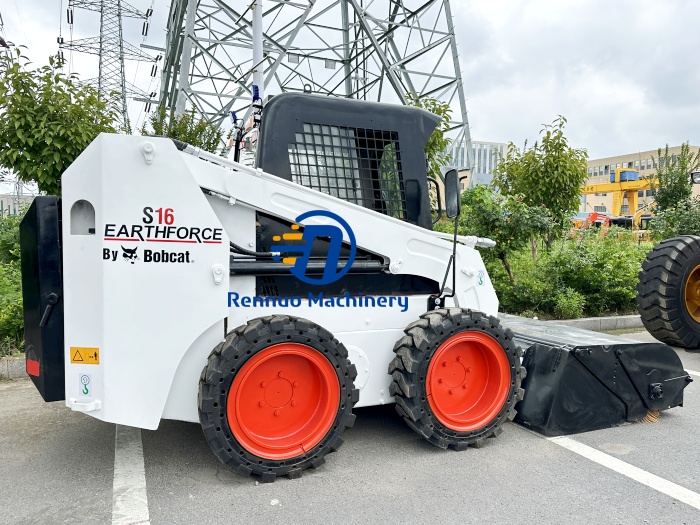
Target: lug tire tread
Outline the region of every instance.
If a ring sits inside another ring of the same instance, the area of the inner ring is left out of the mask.
[[[516,413],[514,405],[525,396],[520,384],[527,371],[521,365],[522,349],[514,344],[512,331],[501,328],[499,319],[477,311],[455,308],[437,310],[423,314],[420,319],[405,327],[405,334],[394,347],[395,356],[387,369],[392,377],[389,393],[394,396],[397,412],[409,427],[435,446],[445,449],[449,448],[460,451],[470,447],[479,448],[487,443],[485,438],[494,438],[502,433],[502,426],[505,421],[512,421]],[[430,358],[447,337],[467,330],[485,332],[499,342],[511,363],[511,384],[505,404],[497,415],[483,427],[469,432],[458,432],[445,427],[437,420],[425,398],[425,379]]]
[[[199,384],[198,403],[199,418],[205,438],[218,459],[231,470],[244,476],[253,476],[264,482],[273,482],[277,477],[286,476],[291,479],[300,477],[306,468],[316,469],[324,463],[326,454],[337,451],[343,443],[341,436],[346,429],[353,426],[355,419],[352,409],[359,398],[359,392],[353,384],[357,374],[355,367],[349,360],[347,349],[328,331],[308,320],[286,315],[276,315],[254,319],[232,330],[220,344],[210,353],[207,364],[202,371]],[[340,386],[340,404],[333,425],[321,442],[305,454],[283,460],[272,460],[259,457],[249,452],[237,442],[228,424],[226,405],[228,392],[237,373],[253,355],[269,346],[285,342],[300,343],[315,349],[324,355],[335,366]]]
[[[700,323],[695,322],[687,311],[684,295],[686,282],[693,268],[700,264],[700,236],[684,235],[678,237],[667,239],[658,244],[647,256],[638,275],[637,294],[637,309],[647,331],[658,340],[667,344],[693,350],[700,349]]]

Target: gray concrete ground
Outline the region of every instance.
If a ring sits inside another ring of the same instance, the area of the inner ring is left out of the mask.
[[[700,523],[699,510],[578,455],[515,424],[507,424],[504,433],[482,448],[459,452],[436,450],[405,426],[390,406],[357,410],[357,424],[346,433],[346,444],[319,469],[294,480],[281,479],[272,484],[258,484],[229,472],[210,452],[198,425],[164,420],[157,431],[142,431],[150,524],[264,523],[307,524],[441,523],[694,524]],[[62,403],[45,404],[29,380],[0,383],[0,523],[101,523],[112,524],[112,483],[114,463],[114,426],[65,409]],[[700,493],[700,456],[697,452],[697,437],[700,433],[700,377],[685,390],[685,407],[665,412],[659,423],[630,425],[572,436],[575,440],[691,490]],[[678,352],[687,369],[700,370],[700,354]],[[637,333],[624,336],[639,340],[649,336]]]

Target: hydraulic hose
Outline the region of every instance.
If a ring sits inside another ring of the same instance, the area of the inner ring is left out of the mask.
[[[271,258],[275,256],[279,255],[279,252],[257,252],[246,249],[232,242],[230,242],[231,251],[238,254],[243,255],[254,257],[265,258]]]

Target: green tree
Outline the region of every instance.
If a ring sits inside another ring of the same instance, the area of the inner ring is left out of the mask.
[[[118,114],[115,108],[108,102],[102,101],[93,87],[79,83],[75,76],[62,73],[60,69],[61,61],[58,56],[49,58],[49,65],[29,70],[29,60],[18,49],[14,52],[0,56],[0,141],[0,164],[14,171],[22,181],[36,181],[40,191],[50,194],[60,195],[62,173],[100,132],[115,132]]]
[[[656,237],[660,239],[666,239],[681,235],[700,235],[700,201],[697,197],[680,203],[675,206],[666,208],[657,212],[650,224],[650,229],[652,229]]]
[[[544,206],[548,209],[553,221],[553,228],[548,234],[547,243],[550,247],[553,239],[569,229],[572,215],[579,209],[581,187],[587,176],[587,153],[585,149],[577,149],[570,146],[564,132],[567,121],[562,115],[541,131],[541,140],[530,149],[519,150],[513,143],[509,144],[506,156],[500,160],[494,172],[494,184],[504,195],[523,195],[525,203],[531,206]]]
[[[164,107],[160,107],[150,115],[148,121],[143,124],[141,131],[143,135],[153,135],[166,136],[186,143],[213,153],[221,146],[225,131],[219,128],[212,123],[202,118],[196,119],[194,107],[191,111],[178,116]],[[148,129],[150,124],[150,132]]]
[[[692,192],[691,173],[700,169],[700,152],[694,153],[690,151],[689,142],[682,143],[680,155],[669,155],[669,148],[668,143],[662,153],[661,147],[657,151],[657,157],[652,160],[657,173],[648,179],[656,205],[657,210],[662,211],[680,207],[689,208]]]
[[[408,104],[412,106],[419,107],[431,112],[440,117],[440,121],[431,136],[425,148],[425,152],[428,160],[428,175],[432,178],[436,179],[440,177],[442,168],[451,160],[451,156],[445,152],[450,143],[450,139],[445,136],[445,132],[450,129],[451,108],[448,103],[431,97],[420,97],[416,92],[408,92],[406,96]]]
[[[532,237],[540,237],[550,232],[552,224],[549,212],[543,205],[529,206],[522,195],[505,195],[494,192],[491,188],[482,185],[464,191],[462,198],[463,208],[459,218],[459,234],[464,235],[472,235],[491,238],[497,245],[482,252],[485,258],[495,257],[500,260],[511,282],[515,281],[508,257],[527,246]]]

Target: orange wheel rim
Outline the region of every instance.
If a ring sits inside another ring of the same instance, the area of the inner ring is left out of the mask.
[[[689,275],[685,285],[684,298],[687,311],[694,321],[700,323],[700,264],[693,269]]]
[[[333,425],[339,407],[340,395],[340,384],[333,365],[318,351],[308,346],[296,343],[283,343],[268,347],[251,357],[236,376],[228,395],[227,409],[228,423],[237,441],[249,452],[263,458],[277,460],[287,459],[307,453],[321,441]]]
[[[511,367],[505,351],[495,339],[485,333],[477,332],[464,332],[452,336],[437,349],[429,365],[426,386],[429,405],[435,416],[445,427],[456,431],[465,432],[478,429],[486,425],[498,414],[505,404],[511,384]]]

